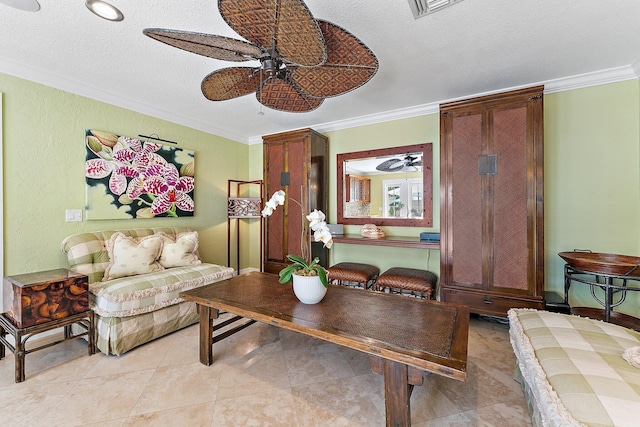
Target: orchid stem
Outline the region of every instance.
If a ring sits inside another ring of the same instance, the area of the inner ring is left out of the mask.
[[[300,202],[293,198],[289,197],[287,200],[293,201],[300,207],[302,216],[302,222],[301,220],[302,228],[302,232],[300,245],[301,251],[301,257],[309,262],[308,246],[306,241],[306,237],[308,233],[307,225],[303,207]],[[301,185],[301,190],[300,194],[302,195],[303,190]]]

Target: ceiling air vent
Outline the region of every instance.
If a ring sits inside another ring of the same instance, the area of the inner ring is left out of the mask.
[[[408,2],[413,14],[416,19],[423,16],[433,13],[452,5],[458,3],[463,0],[408,0]]]

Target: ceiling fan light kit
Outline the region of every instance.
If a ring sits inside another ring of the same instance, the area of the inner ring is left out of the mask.
[[[143,31],[145,35],[171,46],[204,56],[233,62],[260,61],[260,67],[235,67],[225,68],[212,72],[202,80],[201,89],[204,96],[211,101],[229,100],[255,92],[257,100],[266,107],[285,112],[305,112],[312,111],[319,107],[325,98],[341,95],[362,86],[374,76],[378,68],[377,58],[367,46],[346,30],[332,23],[314,18],[303,0],[218,0],[218,8],[222,17],[228,25],[248,42],[217,35],[156,28],[148,28]]]
[[[401,171],[408,172],[416,172],[422,170],[422,162],[421,153],[408,153],[401,158],[394,158],[386,160],[376,166],[376,170],[384,172],[397,172]]]

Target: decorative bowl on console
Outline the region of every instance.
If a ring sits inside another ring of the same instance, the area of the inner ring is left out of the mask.
[[[640,257],[624,255],[603,253],[599,253],[588,251],[569,251],[565,252],[560,252],[558,255],[565,260],[570,267],[583,271],[598,274],[606,274],[610,275],[635,277],[640,276]]]

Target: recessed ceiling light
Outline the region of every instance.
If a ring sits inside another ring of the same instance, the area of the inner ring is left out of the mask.
[[[0,2],[11,7],[22,10],[28,11],[35,12],[40,10],[40,6],[37,0],[0,0]]]
[[[107,20],[114,21],[122,21],[124,17],[121,11],[114,6],[104,1],[98,0],[86,0],[85,4],[88,9],[95,14],[100,17]]]

